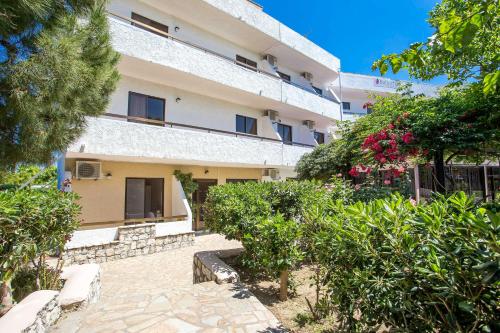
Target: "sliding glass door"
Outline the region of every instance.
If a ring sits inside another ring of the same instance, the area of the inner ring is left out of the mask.
[[[164,187],[164,179],[160,178],[126,178],[126,185],[125,212],[125,219],[133,219],[148,218],[163,217]]]

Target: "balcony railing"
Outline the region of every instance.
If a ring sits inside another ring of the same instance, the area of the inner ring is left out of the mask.
[[[333,102],[339,104],[338,100],[319,94],[312,89],[310,90],[302,86],[292,82],[281,79],[276,73],[272,73],[261,69],[250,66],[247,64],[236,60],[214,51],[205,48],[187,41],[182,40],[175,37],[170,34],[160,30],[136,20],[119,15],[111,12],[107,12],[110,16],[129,23],[133,23],[135,26],[139,26],[155,32],[155,33],[167,38],[183,44],[212,55],[237,65],[272,78],[283,82],[283,83],[291,85],[300,89],[308,92],[319,97]]]
[[[313,145],[295,142],[288,142],[273,138],[263,137],[245,133],[235,132],[215,129],[191,125],[163,121],[137,117],[123,115],[110,113],[103,114],[107,117],[121,119],[133,122],[142,123],[166,127],[175,128],[182,128],[203,131],[209,133],[215,133],[229,135],[237,137],[241,137],[250,138],[262,141],[277,142],[289,145],[310,148],[316,147]]]

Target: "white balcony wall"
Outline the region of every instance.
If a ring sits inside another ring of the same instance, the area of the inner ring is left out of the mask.
[[[227,131],[236,131],[236,115],[248,116],[257,119],[257,135],[272,138],[276,138],[275,133],[265,126],[269,118],[263,117],[263,111],[189,92],[171,87],[129,77],[122,76],[117,89],[113,94],[107,112],[112,114],[127,115],[128,111],[128,96],[129,92],[134,92],[165,99],[165,120],[169,122],[203,127]],[[175,100],[180,97],[179,103]]]
[[[266,75],[247,69],[221,58],[171,39],[164,38],[132,26],[127,23],[114,19],[110,19],[111,32],[113,36],[113,44],[116,50],[124,55],[161,65],[182,73],[202,78],[216,83],[288,105],[334,119],[340,119],[340,109],[338,104]]]
[[[262,168],[271,167],[279,168],[284,167],[293,168],[303,154],[312,151],[312,148],[285,145],[279,142],[264,141],[252,138],[238,137],[231,135],[211,133],[186,129],[155,126],[102,118],[89,118],[87,130],[77,141],[68,148],[67,158],[104,158],[108,160],[115,160],[168,163],[199,165],[258,167]]]

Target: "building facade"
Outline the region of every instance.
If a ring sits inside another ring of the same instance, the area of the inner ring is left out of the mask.
[[[98,118],[89,118],[86,132],[67,149],[61,168],[67,181],[71,181],[71,189],[81,196],[83,226],[96,227],[113,226],[129,222],[160,219],[176,221],[168,224],[175,231],[203,229],[203,211],[199,209],[210,186],[230,182],[284,180],[295,177],[294,168],[299,158],[319,144],[328,142],[332,128],[341,117],[340,101],[332,85],[339,78],[340,60],[263,12],[262,8],[248,0],[223,1],[219,0],[113,0],[107,6],[113,46],[122,56],[118,67],[121,77],[105,115]],[[193,217],[181,186],[173,174],[175,170],[192,174],[199,186],[193,197]]]
[[[332,89],[342,100],[342,120],[349,120],[353,121],[372,112],[370,107],[375,101],[375,96],[386,96],[390,94],[398,93],[398,88],[403,82],[390,79],[372,76],[342,72],[337,79],[333,82]],[[427,96],[431,96],[435,95],[437,91],[436,86],[425,84],[411,83],[410,90],[415,94],[423,94]]]

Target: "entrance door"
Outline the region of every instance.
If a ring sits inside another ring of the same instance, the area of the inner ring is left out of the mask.
[[[193,194],[192,202],[193,202],[194,213],[193,230],[197,231],[199,230],[203,230],[205,226],[203,220],[203,205],[205,202],[208,192],[210,186],[217,185],[217,180],[198,179],[193,180],[198,184],[198,188]]]

